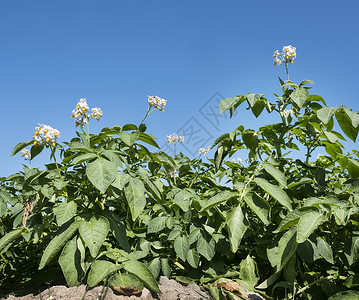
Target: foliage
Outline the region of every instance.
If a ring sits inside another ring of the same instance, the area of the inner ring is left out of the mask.
[[[345,106],[328,107],[322,97],[308,93],[313,81],[305,80],[298,84],[280,79],[282,97],[275,94],[276,102],[272,103],[262,94],[241,95],[223,100],[219,107],[221,112],[230,111],[231,116],[245,102],[256,118],[264,113],[277,114],[280,122],[261,126],[258,131],[240,125],[231,132],[221,135],[212,146],[216,151],[213,159],[191,159],[181,154],[171,157],[163,152],[149,151],[148,146],[159,148],[153,135],[149,134],[143,122],[138,126],[132,124],[103,128],[99,134],[81,131],[69,142],[53,147],[31,146],[31,158],[50,147],[53,161],[42,170],[24,166],[24,170],[1,180],[0,203],[0,251],[1,293],[6,294],[35,283],[54,284],[66,282],[69,287],[86,283],[93,286],[110,281],[128,287],[133,286],[140,289],[144,286],[155,292],[159,291],[156,278],[165,275],[186,283],[195,281],[208,289],[214,299],[240,297],[242,288],[257,291],[268,297],[279,299],[348,299],[358,294],[359,217],[358,210],[359,188],[359,151],[347,154],[342,144],[344,135],[355,142],[359,129],[359,115]],[[248,150],[247,163],[232,162],[230,158]],[[15,146],[13,155],[32,143],[28,141]],[[313,160],[312,154],[320,147],[327,153]],[[345,135],[333,129],[335,119]],[[306,153],[304,160],[295,156],[300,152]],[[167,175],[178,169],[178,177]],[[55,150],[59,152],[61,162],[57,162]]]

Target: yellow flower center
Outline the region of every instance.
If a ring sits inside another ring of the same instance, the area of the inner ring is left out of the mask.
[[[34,141],[34,146],[38,145],[37,144],[37,141]]]
[[[80,105],[78,105],[77,104],[76,109],[79,109],[80,107]]]
[[[288,48],[284,51],[289,52],[289,49]]]
[[[50,138],[48,136],[46,139],[46,142],[49,142]]]
[[[82,111],[85,111],[87,109],[84,107],[83,106]]]
[[[55,148],[55,144],[56,145],[54,141],[52,144]]]
[[[49,131],[46,129],[45,128],[44,133],[47,133]]]
[[[54,136],[58,136],[58,133],[56,132],[55,131]]]
[[[287,59],[290,57],[287,55],[286,58]]]
[[[293,54],[292,52],[291,56],[295,56],[294,52]]]

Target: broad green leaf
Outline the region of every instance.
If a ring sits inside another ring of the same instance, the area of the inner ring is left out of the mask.
[[[54,208],[54,212],[56,217],[57,224],[60,226],[67,222],[76,215],[77,209],[77,204],[73,201],[66,202],[68,201],[64,202],[62,202],[58,207]]]
[[[117,173],[116,176],[115,180],[112,182],[111,186],[115,188],[113,190],[116,195],[121,196],[120,190],[121,191],[122,191],[127,183],[131,180],[131,176],[127,174],[121,174]]]
[[[257,286],[256,285],[256,289],[266,289],[274,283],[275,283],[280,276],[281,273],[279,272],[277,272],[273,274],[272,275]]]
[[[308,98],[309,97],[309,93],[306,88],[301,87],[297,87],[291,94],[290,97],[297,105],[298,107],[302,108],[305,102]]]
[[[254,181],[256,183],[266,192],[270,195],[282,205],[291,211],[292,209],[291,200],[284,190],[279,187],[279,186],[271,184],[267,181],[265,179],[259,178],[255,178]]]
[[[299,84],[299,88],[300,87],[304,85],[311,84],[311,85],[315,85],[315,83],[311,80],[304,80]]]
[[[1,253],[3,249],[13,242],[16,238],[20,237],[24,231],[24,229],[22,228],[17,228],[6,234],[2,237],[1,236],[0,243],[0,253]]]
[[[277,272],[279,272],[285,265],[291,257],[295,252],[297,248],[297,244],[296,239],[297,230],[296,226],[294,226],[285,233],[280,239],[278,243],[278,247],[277,254],[278,259]]]
[[[281,185],[285,188],[287,187],[287,181],[285,175],[276,167],[270,164],[266,163],[264,163],[263,166],[266,171]]]
[[[288,282],[293,283],[297,277],[298,273],[296,267],[296,263],[297,259],[296,255],[292,255],[291,257],[283,268],[283,276],[286,282]]]
[[[26,142],[21,142],[16,145],[13,150],[11,154],[11,156],[13,156],[28,146],[33,144],[34,140],[30,140]]]
[[[70,287],[74,286],[78,286],[81,284],[81,280],[83,276],[84,271],[81,266],[81,254],[77,247],[77,236],[68,241],[63,249],[61,254],[59,258],[59,263],[68,286]]]
[[[154,277],[156,278],[158,277],[160,273],[161,267],[160,259],[157,257],[153,259],[148,266]]]
[[[130,178],[130,179],[124,189],[125,194],[128,205],[131,213],[132,219],[134,222],[137,218],[142,212],[145,207],[146,203],[145,192],[145,188],[143,183],[140,179],[134,178]]]
[[[177,255],[181,260],[186,261],[187,254],[190,248],[189,240],[188,237],[184,236],[179,236],[175,239],[174,244],[174,249]]]
[[[308,212],[302,216],[300,218],[297,225],[297,243],[301,243],[308,239],[311,234],[327,219],[321,212],[317,211],[310,211]]]
[[[187,260],[190,265],[194,268],[197,268],[199,263],[199,255],[196,249],[193,248],[189,250],[187,254]]]
[[[76,165],[83,162],[88,161],[97,157],[97,155],[93,153],[84,153],[86,154],[82,154],[77,156],[72,160],[72,164],[75,165]]]
[[[198,253],[205,257],[208,261],[211,261],[215,254],[215,240],[212,238],[206,238],[202,236],[198,239],[196,248],[198,252]]]
[[[93,150],[84,144],[80,142],[76,141],[72,141],[74,142],[70,142],[69,147],[72,151],[78,151],[89,152],[93,152]],[[85,141],[87,138],[88,137],[84,137]]]
[[[236,196],[238,194],[231,191],[222,191],[219,193],[207,200],[206,201],[204,205],[201,209],[201,211],[209,210],[210,209],[220,204],[224,203],[232,197]]]
[[[124,251],[128,252],[132,251],[126,235],[126,228],[122,220],[116,214],[112,213],[107,213],[106,216],[110,223],[110,228],[112,233]]]
[[[354,275],[351,275],[344,283],[345,286],[349,288],[355,287],[359,286],[359,273],[358,273]]]
[[[317,237],[317,249],[319,254],[327,261],[332,264],[334,264],[333,253],[332,249],[328,243],[321,237]]]
[[[169,263],[169,259],[167,258],[161,258],[161,267],[163,275],[167,277],[168,278],[170,278],[171,272],[172,270]]]
[[[328,124],[331,119],[336,112],[339,108],[340,107],[329,107],[325,106],[317,111],[317,115],[318,119],[322,121],[324,124]]]
[[[116,273],[111,279],[111,285],[115,287],[126,287],[128,288],[132,286],[136,287],[139,291],[143,289],[144,285],[143,284],[136,276],[126,273]]]
[[[222,100],[219,105],[220,113],[222,114],[226,111],[232,107],[236,106],[240,104],[245,101],[245,98],[242,96],[237,96],[235,97],[227,98]]]
[[[231,250],[234,254],[238,249],[239,245],[248,227],[248,223],[240,205],[236,206],[238,207],[234,207],[226,213],[226,222],[228,230],[229,239],[231,247]]]
[[[94,258],[96,257],[101,247],[107,236],[110,229],[110,224],[106,217],[101,216],[97,217],[98,216],[94,216],[88,221],[81,221],[79,225],[79,232],[86,246],[89,248],[91,256]]]
[[[265,95],[261,94],[258,94],[248,93],[246,96],[248,102],[251,107],[253,107],[256,103],[259,100]]]
[[[126,271],[134,275],[139,278],[139,279],[146,287],[155,292],[159,293],[161,292],[159,288],[156,280],[147,266],[142,263],[137,261],[132,260],[123,263],[123,266]]]
[[[30,152],[31,160],[33,160],[37,155],[41,153],[44,148],[44,145],[36,145],[35,147],[35,145],[31,147]]]
[[[270,214],[270,206],[268,202],[266,200],[259,196],[255,193],[247,193],[243,198],[246,203],[265,225],[267,225],[271,222],[269,222]]]
[[[239,278],[241,279],[250,285],[252,290],[253,290],[254,286],[258,283],[259,278],[257,274],[257,266],[256,262],[249,254],[245,259],[241,261],[240,265]]]
[[[142,141],[146,143],[159,149],[160,149],[160,147],[155,140],[155,137],[149,134],[141,132],[138,138],[138,140]],[[143,123],[142,125],[144,125]]]
[[[107,189],[110,185],[116,178],[117,168],[116,164],[102,157],[100,157],[95,160],[91,162],[89,162],[86,168],[86,174],[91,183],[103,194],[105,193]]]
[[[357,262],[359,255],[359,236],[357,235],[353,235],[351,238],[346,241],[345,246],[345,250],[344,252],[348,262],[350,266]]]
[[[187,189],[182,189],[176,194],[173,200],[173,203],[177,204],[184,212],[188,211],[190,207],[192,198],[194,197],[193,192]]]
[[[131,146],[137,141],[140,135],[140,132],[138,131],[137,131],[130,133],[130,134],[126,132],[120,132],[119,134],[120,138],[126,145]]]
[[[355,179],[359,177],[359,160],[357,159],[349,158],[351,159],[348,159],[347,169],[351,178]]]
[[[87,284],[92,287],[97,285],[102,281],[106,280],[106,278],[120,268],[120,266],[108,261],[102,260],[96,260],[91,266],[91,268],[89,272],[87,280]]]
[[[329,298],[328,300],[358,300],[359,298],[359,292],[357,291],[351,290],[347,290],[349,291],[345,291],[337,293]]]
[[[348,137],[353,141],[355,142],[357,137],[359,128],[358,126],[354,126],[353,123],[357,125],[357,114],[355,114],[355,118],[352,114],[354,114],[353,112],[348,109],[342,108],[340,108],[335,114],[337,120],[339,125],[347,137]]]
[[[150,220],[149,224],[148,222],[147,232],[150,233],[157,233],[164,229],[166,226],[166,222],[167,218],[162,216],[158,217],[156,217]]]
[[[41,260],[39,266],[39,270],[43,269],[56,255],[59,251],[63,249],[63,248],[69,239],[70,240],[74,235],[77,232],[79,225],[78,221],[76,221],[72,223],[71,222],[70,226],[62,228],[58,231],[55,237],[53,238],[45,249],[41,258]]]
[[[282,231],[286,230],[293,226],[297,224],[301,216],[302,216],[307,213],[312,211],[317,212],[318,210],[317,208],[313,207],[302,207],[304,208],[297,209],[290,212],[283,218],[278,227],[274,232],[274,233],[278,233]]]
[[[315,243],[310,240],[312,239],[307,239],[306,241],[298,245],[297,249],[297,253],[304,261],[308,262],[312,262],[320,258],[321,257],[319,253],[318,248]]]

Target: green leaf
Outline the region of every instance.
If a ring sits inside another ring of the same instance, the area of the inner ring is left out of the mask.
[[[160,273],[161,267],[160,259],[157,257],[153,259],[148,266],[154,277],[156,278],[158,277]]]
[[[246,203],[260,219],[265,225],[267,225],[271,222],[269,222],[270,214],[270,206],[268,202],[264,199],[256,194],[257,193],[247,193],[243,198]]]
[[[324,124],[328,124],[330,120],[331,120],[333,116],[339,108],[340,107],[330,107],[324,106],[324,107],[320,109],[317,111],[317,115],[318,119],[324,123]]]
[[[11,156],[13,156],[28,146],[33,144],[34,140],[30,140],[26,142],[21,142],[16,145],[13,150],[11,154]]]
[[[332,249],[328,243],[321,237],[317,237],[317,250],[320,256],[322,257],[327,261],[332,264],[334,264],[333,253]]]
[[[139,291],[143,289],[144,285],[143,284],[136,276],[126,273],[118,273],[120,274],[115,274],[111,279],[111,285],[115,287],[125,287],[129,288],[132,286],[136,287]]]
[[[240,205],[236,206],[238,207],[234,207],[226,213],[226,222],[228,230],[229,239],[231,247],[231,250],[234,254],[238,249],[239,245],[248,227],[248,223]]]
[[[77,247],[77,236],[66,243],[59,258],[59,263],[68,286],[70,287],[75,286],[79,286],[81,283],[81,279],[83,278],[84,272],[81,266],[81,254]]]
[[[198,253],[205,257],[208,261],[211,261],[215,254],[215,240],[212,238],[206,238],[202,236],[198,239],[196,248],[198,252]]]
[[[246,282],[247,283],[251,286],[251,290],[253,290],[255,285],[258,283],[259,278],[257,274],[257,265],[254,259],[249,256],[251,255],[248,255],[245,259],[241,261],[240,265],[239,278]]]
[[[59,251],[63,249],[63,248],[69,239],[70,240],[74,235],[77,232],[79,225],[78,221],[76,221],[67,226],[61,227],[58,231],[55,237],[53,238],[45,249],[41,258],[41,260],[39,266],[39,270],[43,269],[56,255]]]
[[[299,108],[302,108],[304,104],[308,98],[309,97],[309,93],[306,88],[300,87],[296,87],[292,93],[291,92],[290,98],[296,103]]]
[[[265,95],[261,94],[258,94],[248,93],[246,96],[247,99],[250,106],[253,107],[256,103],[259,100]]]
[[[169,263],[169,259],[167,258],[161,258],[161,267],[163,275],[167,277],[168,278],[170,278],[171,272],[172,271],[170,266]]]
[[[270,277],[265,280],[260,284],[257,287],[256,285],[256,289],[266,289],[274,283],[276,282],[280,275],[280,273],[279,272],[272,274]]]
[[[157,293],[161,292],[159,288],[156,280],[147,266],[142,263],[137,261],[132,260],[123,263],[123,266],[126,271],[134,275],[139,278],[141,282],[143,282],[146,287],[153,291]]]
[[[185,189],[181,189],[175,196],[173,200],[173,203],[177,204],[184,212],[187,212],[189,210],[191,203],[192,199],[194,196],[193,192],[191,190]]]
[[[266,192],[270,195],[282,205],[291,211],[292,209],[291,200],[284,190],[282,189],[278,186],[271,184],[267,181],[265,179],[259,178],[255,178],[254,181],[256,183]]]
[[[197,268],[199,263],[199,255],[195,248],[193,248],[189,250],[187,254],[187,260],[190,265],[194,268]]]
[[[2,237],[1,236],[0,243],[0,252],[1,254],[2,250],[10,244],[17,238],[22,235],[22,234],[24,230],[23,228],[17,228],[6,234]]]
[[[91,162],[89,162],[86,168],[86,174],[91,183],[103,194],[105,193],[107,189],[110,185],[116,178],[117,168],[116,164],[102,157],[100,157],[95,160]]]
[[[359,255],[359,236],[355,235],[354,234],[351,238],[346,241],[345,246],[344,252],[350,267],[351,266],[356,262],[357,262]]]
[[[179,236],[177,237],[174,242],[174,248],[177,255],[182,261],[186,261],[187,254],[190,248],[189,240],[188,237],[179,235],[181,236]]]
[[[166,226],[166,222],[167,218],[162,216],[158,217],[156,217],[150,220],[149,224],[148,222],[147,232],[150,233],[157,233],[163,230]]]
[[[304,80],[299,84],[299,88],[300,87],[307,84],[315,85],[315,83],[311,80]]]
[[[126,145],[131,146],[139,139],[140,133],[139,131],[137,131],[130,133],[130,134],[126,132],[120,132],[119,134],[120,138]]]
[[[107,236],[110,229],[110,224],[106,217],[101,216],[97,217],[98,216],[94,216],[88,221],[81,221],[79,225],[79,232],[86,246],[89,248],[91,256],[94,258],[96,257],[101,247]]]
[[[266,171],[267,172],[282,186],[285,188],[287,187],[287,181],[285,175],[276,167],[270,164],[266,163],[264,163],[263,166]]]
[[[132,219],[134,222],[137,218],[142,212],[145,207],[146,203],[145,193],[145,189],[144,185],[142,181],[136,178],[130,178],[127,185],[125,186],[124,191],[127,202],[131,213]]]
[[[97,157],[97,155],[93,153],[84,153],[86,154],[82,154],[77,156],[72,160],[72,164],[75,165],[79,164],[83,162],[88,161]]]
[[[345,291],[337,293],[329,298],[328,300],[355,300],[359,299],[359,292],[357,291],[351,290],[347,290],[349,291]]]
[[[100,260],[96,260],[91,266],[91,268],[89,272],[87,280],[87,284],[92,287],[97,285],[102,281],[104,280],[110,275],[120,268],[120,266],[112,263],[108,261]]]
[[[31,147],[30,152],[31,160],[33,160],[37,155],[41,153],[44,148],[44,145],[36,145],[35,147],[35,145]]]
[[[219,105],[220,113],[222,114],[226,111],[232,107],[237,106],[246,100],[245,99],[243,96],[237,96],[235,97],[227,98],[222,100]]]
[[[62,202],[58,207],[54,208],[54,213],[56,217],[57,224],[60,226],[61,226],[70,220],[76,215],[77,211],[77,204],[73,201],[66,202],[68,201],[64,202]]]
[[[311,234],[327,219],[321,212],[317,211],[310,211],[300,217],[297,227],[297,243],[301,243],[308,239]]]
[[[339,125],[347,137],[348,137],[355,142],[357,137],[359,128],[357,124],[357,119],[358,115],[353,113],[352,111],[345,107],[344,108],[340,108],[335,114],[337,120]],[[354,122],[356,126],[353,125]]]
[[[301,216],[311,211],[317,212],[318,210],[317,208],[313,207],[302,207],[304,208],[296,209],[290,212],[283,218],[278,227],[274,232],[274,233],[278,233],[282,231],[286,230],[293,226],[297,224]]]
[[[355,287],[359,286],[359,274],[355,274],[355,275],[350,276],[344,283],[345,286],[349,288]]]
[[[120,217],[113,213],[109,212],[107,216],[106,216],[110,223],[110,228],[112,233],[118,242],[121,247],[127,252],[131,252],[131,248],[126,235],[126,228],[123,222],[120,218]]]
[[[278,242],[277,259],[278,264],[277,265],[277,272],[278,272],[284,267],[291,257],[295,252],[297,248],[297,244],[296,239],[297,230],[296,226],[294,226],[285,233]]]
[[[227,201],[232,197],[236,196],[238,194],[231,191],[221,191],[221,192],[212,197],[208,200],[205,203],[201,210],[202,211],[208,210],[214,207]]]
[[[359,160],[357,159],[349,158],[348,160],[347,169],[349,174],[351,178],[355,179],[359,177]]]

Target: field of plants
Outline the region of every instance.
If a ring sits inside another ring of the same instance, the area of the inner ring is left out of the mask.
[[[359,151],[346,152],[342,144],[345,139],[356,140],[359,129],[359,115],[346,106],[328,107],[322,97],[311,92],[314,84],[310,79],[296,84],[290,80],[288,71],[296,56],[296,48],[286,45],[281,53],[274,52],[275,65],[286,66],[286,80],[278,79],[283,95],[268,96],[250,93],[225,99],[219,105],[220,113],[246,109],[256,117],[268,114],[276,114],[278,123],[264,125],[257,130],[249,129],[240,124],[230,132],[219,136],[211,147],[215,152],[213,157],[207,156],[209,148],[200,148],[198,158],[191,159],[181,153],[172,157],[161,151],[154,136],[149,133],[144,121],[153,113],[165,113],[166,100],[153,96],[148,97],[147,113],[140,125],[129,124],[103,128],[99,134],[91,134],[89,125],[103,116],[100,108],[90,109],[85,98],[79,101],[72,113],[78,132],[69,142],[60,142],[60,132],[48,125],[39,124],[31,140],[19,143],[14,149],[12,155],[19,153],[30,163],[41,151],[48,151],[50,159],[43,169],[31,168],[31,164],[25,165],[23,170],[6,178],[0,178],[0,297],[30,286],[65,284],[69,286],[87,285],[93,286],[110,284],[134,292],[144,287],[159,293],[157,279],[163,275],[185,284],[195,282],[210,293],[212,299],[246,299],[244,290],[257,292],[269,299],[359,299],[359,159]],[[173,146],[187,140],[174,134],[166,137]],[[324,154],[313,157],[318,149]],[[245,160],[243,153],[249,153]]]

